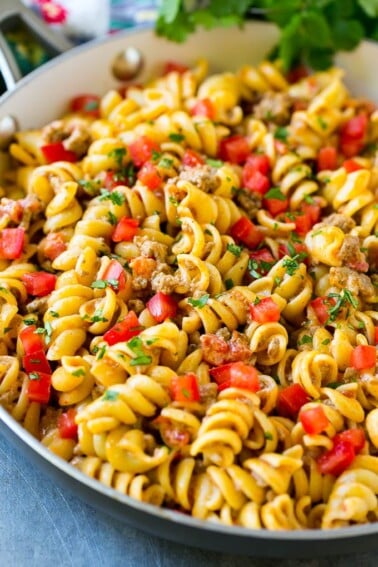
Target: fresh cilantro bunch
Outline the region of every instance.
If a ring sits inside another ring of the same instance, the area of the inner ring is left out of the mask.
[[[156,26],[157,33],[177,42],[182,42],[199,27],[209,29],[217,27],[242,26],[246,19],[257,18],[272,22],[281,29],[279,41],[269,56],[281,59],[285,71],[301,63],[316,70],[325,69],[331,65],[336,52],[353,50],[365,37],[378,41],[378,0],[161,0]]]

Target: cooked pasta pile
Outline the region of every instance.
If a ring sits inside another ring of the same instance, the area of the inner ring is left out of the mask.
[[[245,66],[236,73],[208,74],[206,60],[191,68],[172,64],[145,86],[132,85],[120,92],[113,90],[101,97],[81,94],[72,101],[65,115],[42,128],[18,133],[9,151],[9,162],[1,187],[0,218],[0,294],[1,300],[0,401],[13,417],[52,451],[88,475],[136,499],[177,510],[202,520],[252,528],[279,529],[332,528],[376,521],[378,485],[378,385],[376,347],[378,340],[378,112],[369,101],[351,97],[338,67],[309,76],[285,77],[277,64],[263,62],[257,67]]]

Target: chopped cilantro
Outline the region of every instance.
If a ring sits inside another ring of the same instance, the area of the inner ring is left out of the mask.
[[[210,158],[207,158],[206,161],[206,163],[212,167],[217,168],[222,167],[224,163],[222,160],[218,160]]]
[[[85,370],[84,372],[83,368],[79,368],[73,372],[72,373],[73,376],[78,377],[85,376]]]
[[[172,205],[177,206],[179,205],[179,201],[173,196],[169,196],[169,201]]]
[[[38,372],[33,372],[29,373],[29,378],[32,380],[39,380],[40,378],[40,376]]]
[[[57,318],[60,316],[59,313],[53,310],[49,310],[49,314],[50,313],[52,317]]]
[[[169,135],[169,139],[174,142],[180,142],[184,140],[185,138],[185,136],[179,133],[170,133]]]
[[[284,195],[279,187],[274,187],[270,189],[269,190],[264,196],[265,199],[276,199],[281,201],[285,201],[286,200],[286,196]]]
[[[90,180],[80,179],[76,182],[83,188],[85,192],[92,196],[98,193],[101,186],[101,184],[100,180]]]
[[[321,344],[324,345],[328,345],[331,341],[331,339],[327,338],[323,340]]]
[[[104,317],[103,318],[103,313],[102,309],[97,309],[94,313],[92,317],[90,317],[90,321],[93,323],[102,322],[106,322],[109,320]]]
[[[342,382],[334,381],[336,382],[331,382],[327,384],[326,383],[326,387],[333,389],[339,388],[338,387],[343,385],[343,383]]]
[[[312,343],[313,340],[311,336],[309,335],[303,335],[299,341],[298,340],[298,345],[308,344]]]
[[[228,245],[227,243],[227,251],[231,252],[234,256],[239,257],[240,257],[241,253],[243,249],[242,247],[237,245],[233,243],[229,243]]]
[[[341,308],[345,307],[348,303],[355,308],[357,308],[359,304],[358,301],[349,290],[343,289],[340,294],[334,293],[330,293],[327,297],[336,299],[336,303],[328,309],[329,317],[329,322],[335,321],[335,320],[339,313]]]
[[[189,298],[188,301],[188,303],[194,307],[203,308],[207,303],[210,297],[210,295],[208,294],[204,294],[204,295],[197,299],[193,298]]]
[[[164,157],[159,161],[158,166],[159,167],[167,169],[171,168],[173,164],[173,159],[167,158],[168,157]]]
[[[102,397],[103,400],[106,401],[114,401],[119,397],[119,393],[113,390],[109,390],[108,388]]]
[[[125,201],[125,195],[116,190],[110,191],[109,191],[105,189],[101,189],[101,195],[99,198],[100,201],[109,200],[115,205],[121,206]]]
[[[268,440],[273,440],[273,436],[271,432],[267,431],[265,431],[264,434],[264,438]]]
[[[115,148],[108,153],[108,156],[116,161],[118,167],[121,168],[123,160],[126,155],[127,152],[125,148]]]
[[[106,347],[107,346],[103,345],[100,347],[96,346],[94,346],[93,351],[94,354],[97,354],[97,359],[100,360],[103,358],[106,352]]]
[[[151,159],[156,162],[160,157],[161,155],[161,153],[155,150],[152,150]]]
[[[318,116],[317,119],[317,121],[321,129],[326,130],[328,128],[328,124],[327,123],[323,118],[324,117]]]
[[[307,194],[303,197],[304,201],[308,204],[312,204],[314,203],[314,199],[311,195]]]
[[[30,326],[35,324],[36,322],[36,320],[34,319],[24,319],[23,321],[26,326]]]
[[[109,223],[114,226],[116,225],[118,221],[116,216],[110,211],[108,211],[107,214],[108,220],[109,218]]]
[[[288,135],[288,131],[286,127],[285,127],[279,126],[281,127],[277,127],[274,133],[274,138],[284,142],[286,142]]]

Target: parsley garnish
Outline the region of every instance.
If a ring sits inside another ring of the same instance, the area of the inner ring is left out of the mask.
[[[262,275],[257,271],[260,267],[258,263],[255,259],[249,259],[248,266],[248,270],[250,275],[255,278],[258,279],[262,277]]]
[[[103,313],[102,309],[97,309],[94,313],[92,317],[90,317],[90,321],[93,323],[102,322],[106,322],[109,320],[104,317],[103,318]]]
[[[169,139],[174,142],[180,142],[184,140],[185,138],[185,136],[179,133],[170,133],[169,135]]]
[[[40,378],[40,376],[38,372],[33,372],[29,373],[29,378],[32,380],[39,380]]]
[[[225,163],[221,160],[218,160],[210,158],[207,158],[206,161],[206,163],[212,167],[217,168],[221,167]]]
[[[240,257],[242,251],[242,247],[237,245],[233,243],[228,243],[227,246],[227,251],[231,252],[234,256],[239,257]]]
[[[169,201],[172,205],[177,206],[179,205],[179,201],[173,196],[169,196]]]
[[[30,326],[35,324],[36,322],[36,320],[34,319],[24,319],[23,321],[26,326]]]
[[[101,189],[101,195],[99,198],[100,201],[109,200],[115,205],[119,205],[118,206],[122,205],[125,201],[125,195],[116,190],[112,191],[109,191],[105,189]]]
[[[204,307],[207,303],[210,297],[210,295],[208,294],[204,294],[204,295],[197,299],[193,298],[189,298],[188,301],[188,303],[194,307],[198,307],[200,309]]]
[[[140,337],[136,336],[131,339],[127,342],[127,346],[128,346],[135,356],[130,362],[130,366],[145,365],[151,364],[152,360],[151,356],[145,354],[143,350],[143,343]]]
[[[37,334],[45,335],[45,341],[46,345],[50,343],[52,334],[52,327],[50,323],[48,322],[46,322],[44,327],[38,327],[35,331],[36,335]]]
[[[60,316],[59,313],[53,310],[49,310],[49,314],[50,313],[52,317],[57,318]]]
[[[83,188],[85,192],[92,196],[93,195],[97,194],[101,186],[101,184],[100,180],[90,180],[80,179],[76,182]]]
[[[314,203],[314,199],[311,195],[307,194],[303,197],[304,201],[308,204],[312,204]]]
[[[321,344],[324,345],[328,345],[331,341],[331,339],[327,338],[323,340]]]
[[[341,382],[336,381],[334,382],[333,382],[326,384],[326,387],[333,389],[339,388],[338,387],[343,385],[343,383]]]
[[[97,280],[93,282],[92,281],[91,287],[95,289],[104,289],[107,287],[118,288],[119,284],[118,280],[114,279],[111,279],[107,280]]]
[[[125,148],[115,148],[108,153],[108,156],[116,161],[118,167],[120,168],[122,167],[123,159],[126,155],[126,153],[127,153]]]
[[[116,225],[118,221],[116,216],[110,211],[108,211],[107,214],[108,220],[109,218],[109,223],[114,226]]]
[[[100,347],[96,346],[94,346],[93,351],[94,354],[97,354],[97,359],[100,360],[103,358],[106,352],[106,347],[107,346],[103,345]]]
[[[328,125],[326,121],[320,116],[318,116],[317,119],[317,121],[321,129],[326,130],[328,127]]]
[[[270,189],[264,196],[265,199],[276,199],[281,201],[285,201],[286,200],[286,196],[284,195],[279,187],[274,187]]]
[[[282,127],[277,127],[274,133],[274,138],[284,142],[286,142],[288,135],[288,131],[286,127],[284,127],[280,126]]]
[[[103,400],[106,401],[114,401],[119,397],[119,393],[113,390],[107,390],[102,397]]]
[[[173,160],[169,158],[165,157],[159,161],[158,166],[159,167],[167,169],[171,168],[173,164]]]
[[[76,377],[85,376],[85,371],[81,368],[79,368],[73,372],[72,371],[72,375]]]
[[[334,322],[339,313],[341,308],[345,307],[348,303],[355,308],[357,308],[359,304],[358,301],[352,294],[349,290],[343,289],[340,294],[334,293],[330,293],[327,297],[336,299],[336,303],[328,309],[329,317],[328,321]]]
[[[273,440],[273,436],[271,432],[267,431],[265,431],[264,434],[264,438],[267,440]]]
[[[291,258],[285,258],[282,265],[286,268],[286,272],[291,276],[295,274],[299,267],[298,259],[298,255],[295,256]]]
[[[298,345],[308,344],[312,343],[313,340],[311,336],[309,335],[303,335],[299,341],[298,340]]]

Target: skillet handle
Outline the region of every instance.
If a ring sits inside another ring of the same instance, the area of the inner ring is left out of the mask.
[[[13,88],[17,81],[21,79],[23,75],[6,38],[6,34],[20,28],[25,29],[28,34],[41,45],[46,52],[48,59],[52,58],[73,47],[72,43],[62,36],[53,32],[48,26],[43,23],[39,17],[19,0],[1,0],[0,15],[0,73],[2,74],[5,85],[8,90]]]

